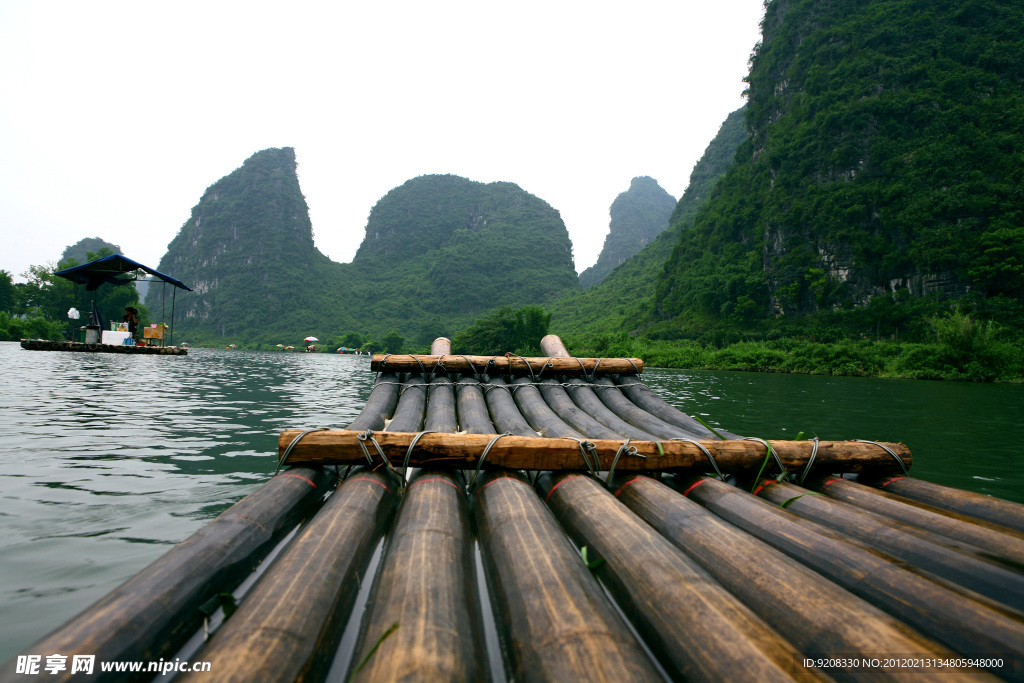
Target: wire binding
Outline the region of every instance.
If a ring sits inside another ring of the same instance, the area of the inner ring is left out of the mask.
[[[721,481],[725,481],[727,479],[720,469],[715,459],[712,455],[709,450],[696,440],[684,437],[671,438],[670,441],[677,441],[690,443],[698,447],[708,459],[716,474]]]
[[[813,443],[813,447],[812,452],[797,484],[802,485],[809,474],[811,470],[817,454],[819,445],[819,438],[814,436]]]
[[[867,440],[855,439],[854,442],[873,444],[880,447],[893,457],[900,466],[905,476],[909,476],[909,473],[905,463],[897,453],[883,444],[878,442]]]
[[[308,434],[319,431],[323,431],[330,428],[316,428],[304,431],[297,435],[289,444],[286,448],[278,464],[274,474],[275,476],[278,474],[299,441]]]
[[[479,459],[472,479],[469,483],[469,489],[472,490],[479,476],[483,464],[493,445],[502,437],[512,435],[511,432],[503,432],[503,433],[495,435],[488,443],[483,451],[481,456]]]

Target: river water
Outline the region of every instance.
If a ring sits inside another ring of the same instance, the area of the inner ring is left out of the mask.
[[[194,349],[186,356],[146,356],[25,351],[16,343],[0,343],[0,592],[0,664],[116,587],[273,475],[278,433],[289,428],[344,427],[358,414],[374,380],[368,357]],[[644,373],[645,382],[678,408],[736,433],[770,439],[792,438],[800,431],[829,440],[854,438],[905,442],[914,454],[913,476],[1023,502],[1024,386],[973,384],[651,369]]]

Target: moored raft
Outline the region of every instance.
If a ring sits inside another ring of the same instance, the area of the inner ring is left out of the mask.
[[[215,680],[484,680],[848,680],[873,679],[1024,680],[1024,506],[930,484],[909,476],[913,456],[903,444],[866,441],[763,441],[709,428],[663,401],[642,382],[640,359],[577,359],[550,335],[542,341],[543,358],[456,356],[443,338],[424,356],[376,356],[372,366],[378,375],[363,410],[346,429],[284,430],[279,439],[280,473],[122,587],[27,650],[37,654],[96,651],[99,657],[124,660],[175,659],[209,663]],[[167,599],[168,567],[188,565],[188,594]],[[233,550],[230,562],[195,551],[226,532]],[[289,528],[254,583],[241,581]],[[238,610],[223,620],[224,593],[233,593]],[[20,680],[10,662],[0,672],[0,681]]]
[[[22,339],[20,343],[22,349],[44,351],[59,351],[97,353],[141,354],[146,355],[188,355],[188,347],[168,346],[145,346],[118,344],[88,343],[62,340]]]

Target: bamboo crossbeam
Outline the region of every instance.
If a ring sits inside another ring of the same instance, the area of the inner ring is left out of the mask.
[[[636,358],[573,358],[551,357],[524,357],[513,355],[483,356],[461,355],[430,355],[374,354],[371,363],[371,371],[413,372],[441,370],[459,372],[524,375],[537,374],[543,370],[547,375],[596,375],[619,374],[634,375],[643,371],[643,360]]]
[[[573,439],[507,435],[497,439],[488,453],[483,467],[535,470],[587,470],[580,443]],[[616,465],[616,471],[656,471],[672,469],[706,472],[712,470],[707,457],[692,441],[630,441],[629,446],[636,449],[636,456],[624,451]],[[475,468],[493,435],[479,434],[425,433],[418,439],[409,460],[412,466]],[[366,457],[359,439],[360,432],[349,430],[325,430],[306,433],[291,449],[287,459],[288,464],[341,464],[366,463]],[[895,459],[878,444],[853,441],[820,441],[814,463],[814,471],[821,472],[902,471]],[[761,442],[741,440],[698,441],[711,453],[722,472],[757,471],[765,460],[766,448]],[[767,441],[788,471],[797,473],[805,466],[813,451],[813,441]],[[372,436],[392,465],[401,465],[416,434],[404,432],[373,432]],[[623,440],[594,439],[587,442],[593,444],[600,470],[609,470]],[[284,430],[279,437],[279,460],[302,430]],[[903,444],[885,443],[887,447],[897,454],[909,469],[912,462],[911,452]],[[381,460],[374,445],[367,440],[364,444],[375,461]],[[767,468],[775,468],[774,461]]]

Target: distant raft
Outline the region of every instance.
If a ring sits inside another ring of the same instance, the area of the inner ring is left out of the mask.
[[[36,339],[22,339],[20,343],[22,348],[27,350],[50,351],[60,351],[94,353],[146,354],[157,355],[188,355],[188,348],[183,346],[147,346],[116,344],[90,343]]]
[[[876,679],[980,680],[1024,678],[1024,506],[911,478],[912,455],[903,444],[868,441],[764,441],[710,428],[666,403],[642,382],[640,359],[577,359],[550,335],[542,341],[543,358],[455,356],[443,338],[424,356],[375,356],[376,382],[360,415],[345,429],[286,429],[278,439],[279,474],[107,597],[28,649],[25,654],[93,654],[101,661],[202,661],[219,681],[284,680],[448,680],[774,681]],[[0,681],[19,681],[12,662],[0,672]],[[205,680],[202,673],[182,672],[183,680]],[[258,566],[258,581],[244,580]]]

